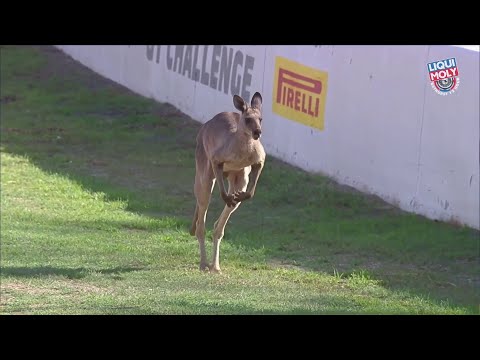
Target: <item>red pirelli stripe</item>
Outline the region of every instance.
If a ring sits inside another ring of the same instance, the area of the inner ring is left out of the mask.
[[[322,89],[322,85],[321,81],[310,78],[279,67],[279,73],[277,93],[277,98],[276,96],[277,103],[281,103],[282,85],[287,84],[297,88],[302,89],[315,94],[320,94]],[[305,84],[294,80],[300,80],[307,83],[312,86],[305,85]],[[287,78],[287,76],[288,76],[294,79]]]

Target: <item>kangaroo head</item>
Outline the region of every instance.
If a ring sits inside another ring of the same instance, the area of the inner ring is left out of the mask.
[[[261,136],[262,131],[261,127],[262,117],[262,99],[261,94],[257,92],[253,95],[250,106],[242,97],[234,94],[233,101],[235,108],[241,111],[241,117],[239,123],[239,130],[243,130],[247,135],[252,136],[253,140],[258,140]]]

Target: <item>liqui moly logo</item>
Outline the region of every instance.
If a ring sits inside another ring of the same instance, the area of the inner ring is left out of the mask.
[[[328,73],[312,68],[303,65],[282,57],[277,57],[275,64],[275,75],[273,97],[273,111],[285,118],[322,130],[324,129],[324,115],[326,96],[328,77]]]
[[[429,78],[432,87],[434,91],[441,95],[446,95],[454,93],[457,89],[460,83],[458,66],[455,58],[451,58],[429,63],[428,62],[427,66]]]

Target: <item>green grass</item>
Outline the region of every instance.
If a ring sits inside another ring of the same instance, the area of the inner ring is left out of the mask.
[[[479,232],[465,227],[436,222],[397,210],[374,197],[361,194],[318,175],[308,174],[269,157],[253,199],[244,203],[230,219],[221,248],[222,275],[200,273],[198,269],[199,258],[197,241],[187,233],[193,213],[194,140],[200,124],[190,120],[170,106],[142,98],[86,69],[52,47],[25,47],[1,46],[1,272],[0,313],[8,314],[479,314]],[[207,223],[211,239],[211,228],[223,205],[215,188]],[[211,240],[208,248],[211,258]]]

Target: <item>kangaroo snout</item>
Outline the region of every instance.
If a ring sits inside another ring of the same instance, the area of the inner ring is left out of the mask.
[[[261,129],[257,129],[253,131],[253,138],[256,140],[260,138],[262,132]]]

